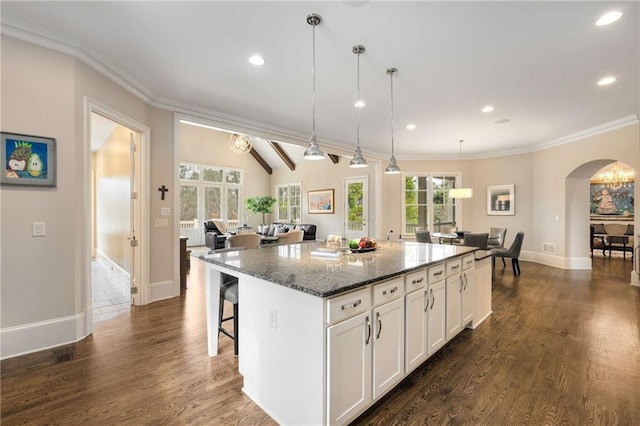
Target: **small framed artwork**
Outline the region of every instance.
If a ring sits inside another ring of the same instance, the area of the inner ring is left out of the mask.
[[[334,213],[334,189],[325,189],[319,190],[308,191],[308,210],[310,214],[330,214]]]
[[[1,132],[0,158],[3,168],[0,178],[0,183],[4,185],[45,186],[56,186],[56,140],[52,138],[4,132]]]
[[[496,185],[487,187],[487,215],[515,215],[515,184],[507,184],[505,185]]]

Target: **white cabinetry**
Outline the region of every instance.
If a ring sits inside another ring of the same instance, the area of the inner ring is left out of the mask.
[[[402,297],[373,309],[375,336],[373,340],[373,400],[377,399],[397,384],[404,376],[404,301]]]
[[[461,262],[459,258],[446,263],[446,340],[448,341],[457,335],[461,330],[461,295],[462,291],[461,270]]]
[[[427,359],[428,353],[428,291],[426,288],[427,277],[425,268],[424,270],[409,274],[405,278],[405,289],[407,293],[405,299],[405,372],[410,372]]]
[[[474,255],[469,255],[462,258],[463,269],[461,277],[462,290],[461,295],[461,326],[465,327],[473,320],[474,312],[475,284]]]
[[[428,291],[429,302],[428,313],[428,343],[429,355],[434,353],[443,346],[446,342],[445,315],[445,282],[444,279],[433,284],[429,284]]]

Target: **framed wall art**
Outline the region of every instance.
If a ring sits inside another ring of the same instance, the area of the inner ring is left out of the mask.
[[[308,210],[309,214],[330,214],[334,213],[334,189],[325,189],[319,190],[308,191]]]
[[[4,132],[0,132],[1,137],[0,158],[3,169],[0,178],[0,184],[5,185],[42,186],[56,186],[56,140],[52,138]]]
[[[505,185],[495,185],[487,187],[487,215],[515,215],[515,184],[507,184]]]

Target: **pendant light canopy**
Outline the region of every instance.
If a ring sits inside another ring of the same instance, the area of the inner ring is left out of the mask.
[[[312,74],[313,78],[312,119],[312,134],[309,145],[304,153],[303,158],[307,160],[321,160],[325,158],[325,154],[320,148],[316,140],[315,129],[315,27],[321,23],[322,19],[320,15],[314,13],[307,15],[306,20],[307,23],[312,26],[313,39],[313,57]]]
[[[368,167],[368,163],[363,156],[360,149],[359,130],[360,129],[359,112],[361,108],[362,103],[360,99],[359,90],[360,61],[360,54],[365,53],[365,47],[361,45],[357,45],[352,48],[352,52],[357,55],[357,80],[356,103],[357,122],[356,141],[357,142],[355,154],[350,162],[349,167],[354,168],[361,168]]]
[[[394,154],[394,148],[393,125],[394,112],[393,103],[393,76],[399,72],[396,68],[387,68],[386,73],[390,76],[391,98],[391,156],[390,161],[384,173],[387,174],[397,174],[402,173],[396,162]]]
[[[449,197],[454,199],[459,198],[472,198],[473,194],[473,188],[454,188],[449,190]],[[459,140],[460,148],[460,170],[462,170],[462,146],[463,140]]]

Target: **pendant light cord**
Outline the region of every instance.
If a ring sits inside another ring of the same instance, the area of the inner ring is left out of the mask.
[[[356,102],[360,102],[359,90],[360,76],[360,53],[358,53],[357,56],[357,97]],[[359,132],[360,126],[359,113],[360,107],[359,105],[356,109],[357,115],[357,146],[358,150],[360,148],[359,143]]]
[[[394,133],[393,128],[394,114],[393,93],[393,73],[390,74],[391,100],[391,137],[392,155],[392,159],[394,156]]]
[[[316,103],[315,99],[316,85],[316,65],[315,60],[316,62],[315,53],[315,30],[316,24],[312,24],[312,46],[313,44],[312,53],[313,56],[312,61],[312,77],[313,83],[312,88],[313,86],[312,101],[312,141],[315,142],[315,109]]]

